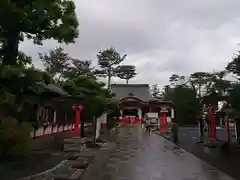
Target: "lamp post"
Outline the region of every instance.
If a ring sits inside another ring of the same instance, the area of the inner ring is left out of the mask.
[[[74,125],[74,134],[75,138],[77,136],[79,136],[79,130],[80,118],[80,114],[83,109],[83,106],[82,105],[76,106],[78,105],[74,105],[73,104],[72,109],[76,111],[76,117]]]

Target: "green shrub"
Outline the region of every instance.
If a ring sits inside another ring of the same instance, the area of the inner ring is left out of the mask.
[[[25,122],[20,123],[15,119],[10,118],[2,121],[0,125],[0,146],[1,158],[14,160],[15,159],[25,157],[29,154],[31,147],[31,139],[30,135],[31,125]]]

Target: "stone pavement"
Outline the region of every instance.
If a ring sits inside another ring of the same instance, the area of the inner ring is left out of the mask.
[[[139,127],[129,127],[120,128],[118,131],[118,135],[114,141],[114,147],[107,150],[96,158],[95,162],[81,178],[83,180],[234,180],[234,179],[192,155],[177,147],[169,141],[153,133],[150,135],[146,133]]]
[[[179,132],[179,146],[188,152],[192,153],[193,154],[203,160],[214,166],[233,177],[240,180],[239,166],[240,158],[240,148],[237,144],[231,143],[230,150],[231,151],[227,153],[221,152],[219,148],[212,148],[211,151],[207,151],[204,147],[203,143],[195,143],[200,141],[199,134],[199,128],[197,127],[180,127]],[[217,129],[217,138],[223,140],[226,135],[226,134],[223,129]]]

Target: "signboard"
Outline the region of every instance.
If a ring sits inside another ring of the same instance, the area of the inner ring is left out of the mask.
[[[158,119],[158,113],[157,113],[149,112],[151,113],[147,113],[146,116],[147,118],[152,119]]]
[[[97,120],[100,121],[101,124],[106,124],[107,122],[107,114],[106,113],[104,114]]]
[[[100,135],[101,125],[100,119],[95,120],[97,121],[96,124],[96,139],[98,139]]]
[[[151,113],[147,113],[146,116],[146,120],[149,121],[149,124],[158,124],[158,113],[150,112]]]

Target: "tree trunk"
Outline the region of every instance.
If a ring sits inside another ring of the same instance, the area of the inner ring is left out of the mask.
[[[96,142],[96,124],[97,126],[95,115],[93,118],[93,143],[95,146]]]
[[[240,144],[240,118],[236,118],[235,120],[236,124],[237,138],[238,143]]]
[[[14,30],[9,30],[5,35],[6,40],[5,41],[3,44],[3,58],[2,65],[16,65],[17,63],[18,50],[19,40],[19,33]]]
[[[129,79],[126,79],[126,84],[130,83],[129,82]]]
[[[111,72],[111,67],[109,67],[108,70],[108,75],[107,73],[108,79],[108,85],[107,83],[108,87],[108,91],[111,87],[111,75],[112,77]]]

